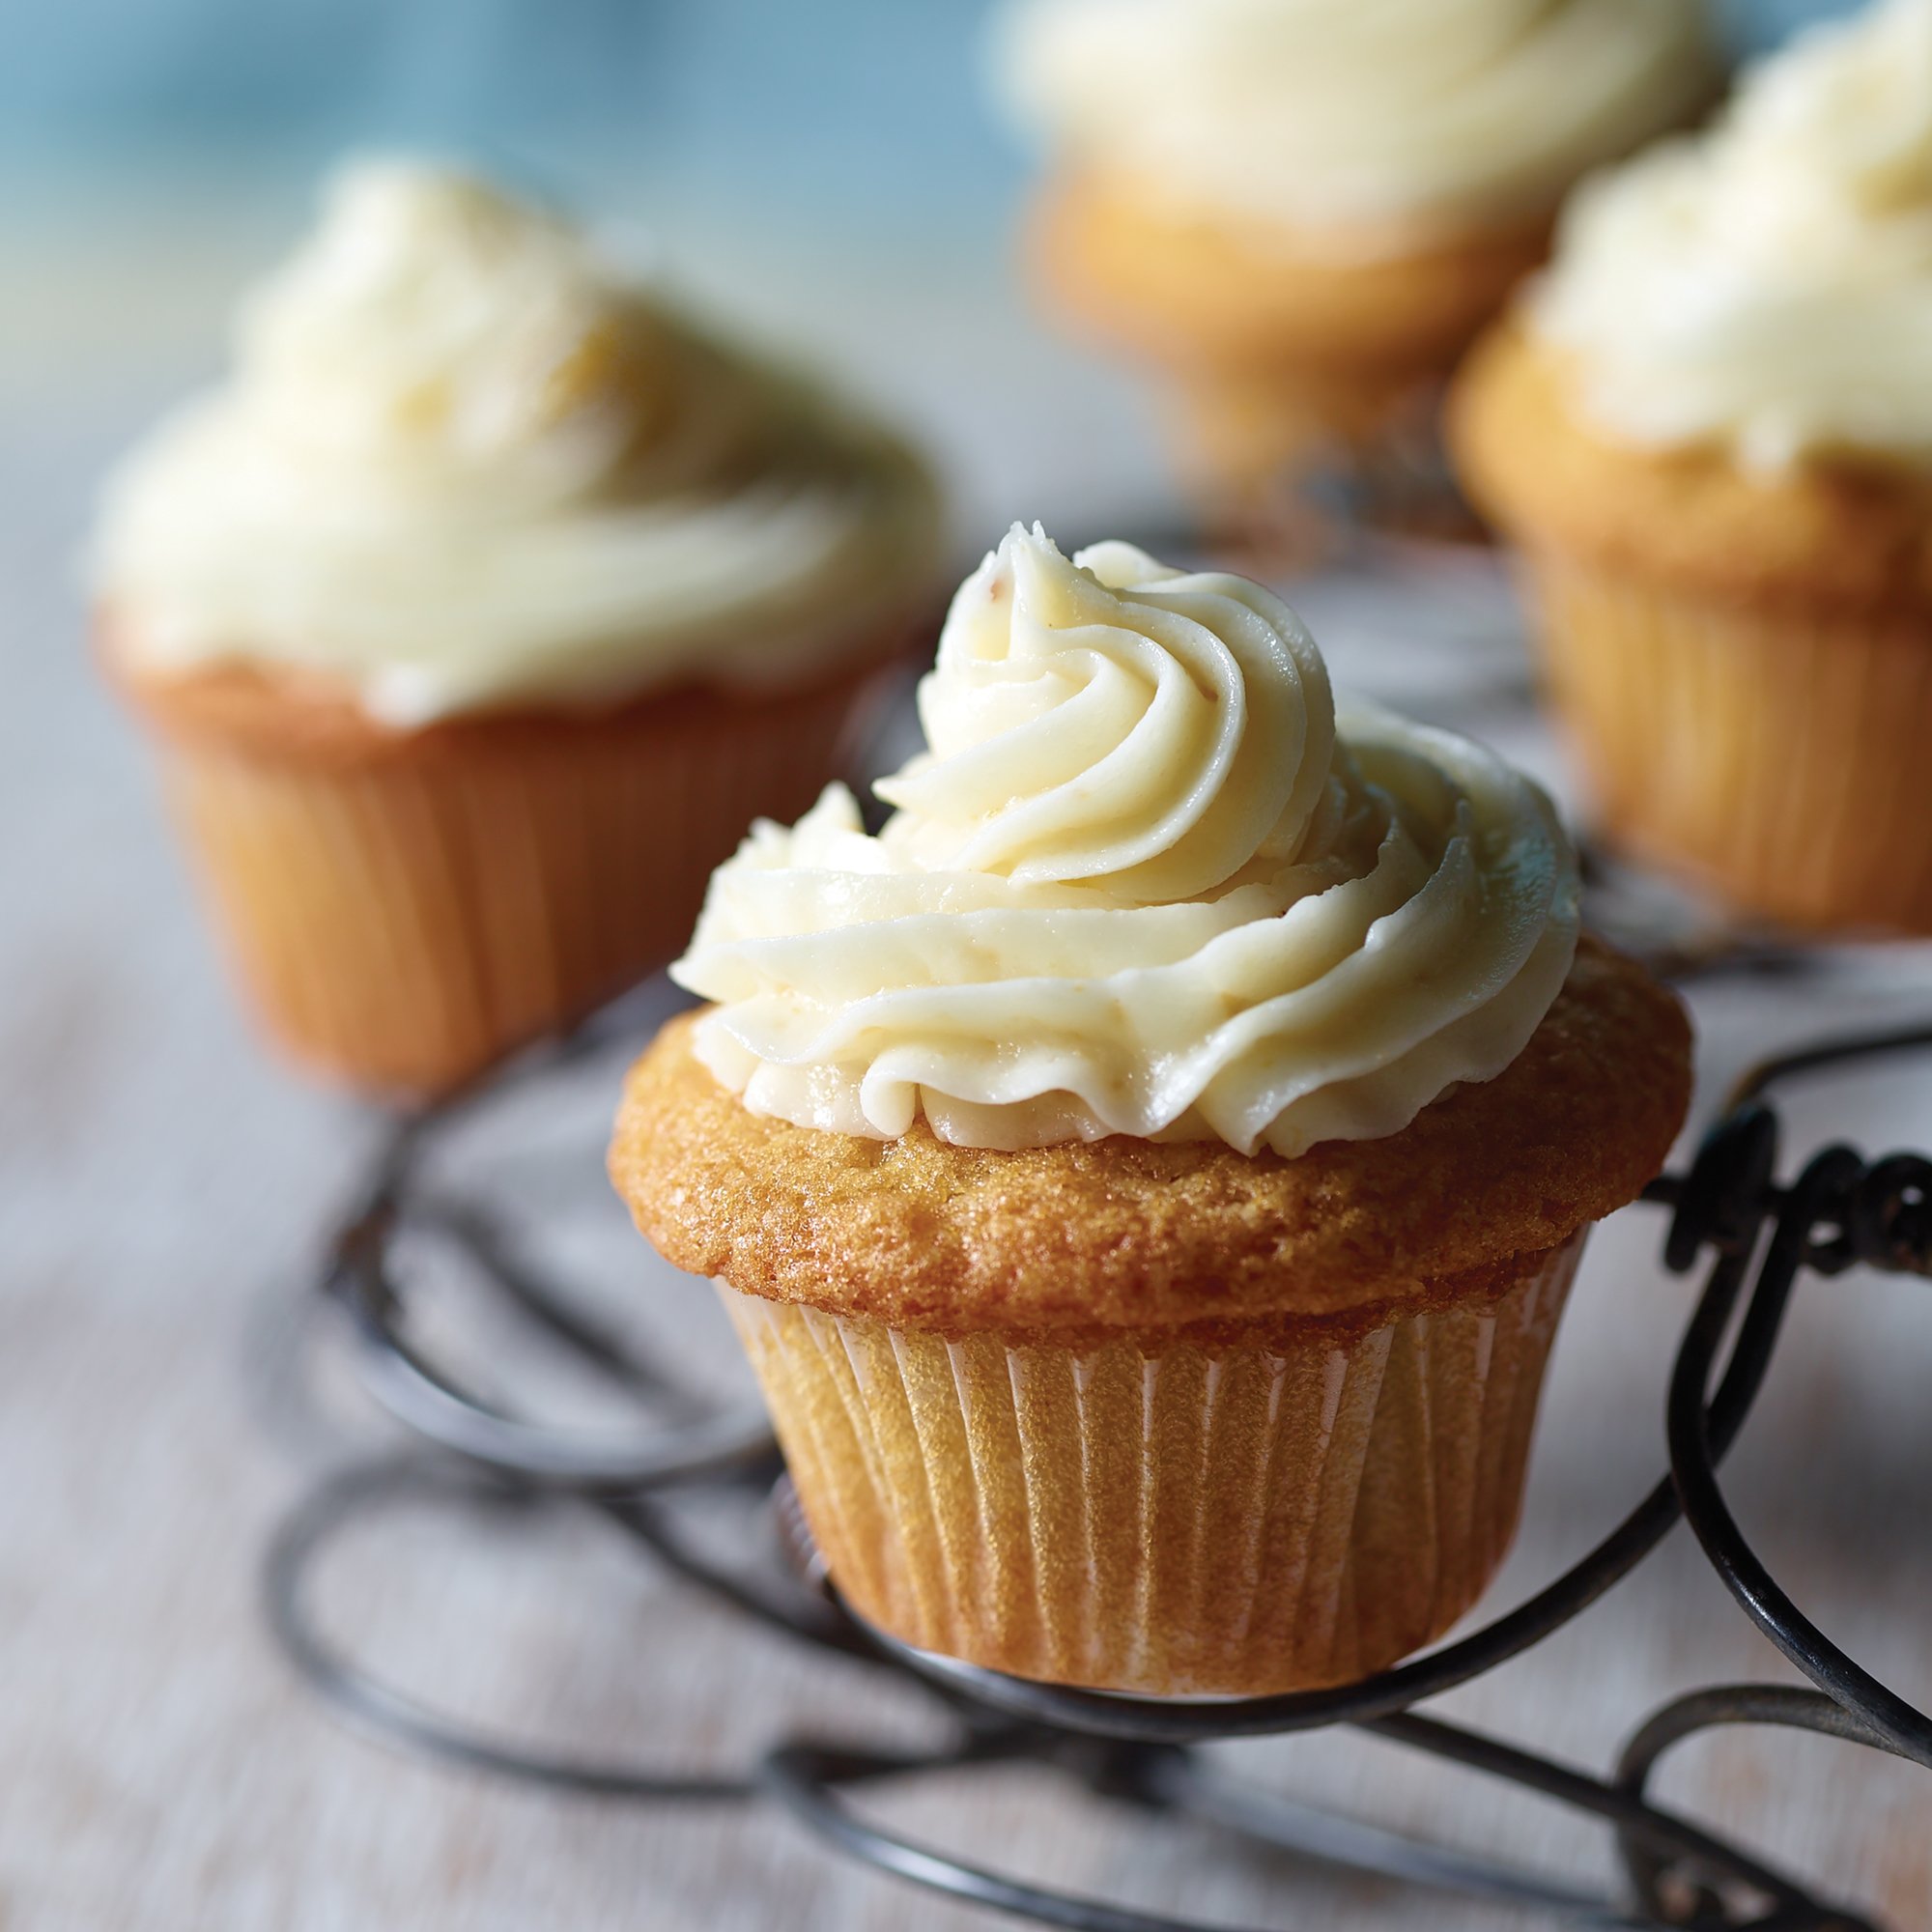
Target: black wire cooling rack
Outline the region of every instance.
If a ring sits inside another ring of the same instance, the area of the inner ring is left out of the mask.
[[[1761,1065],[1739,1086],[1688,1173],[1662,1176],[1644,1197],[1667,1215],[1663,1256],[1671,1270],[1704,1276],[1667,1387],[1667,1470],[1591,1551],[1523,1603],[1460,1639],[1354,1684],[1286,1695],[1203,1704],[1054,1688],[909,1650],[853,1616],[820,1572],[761,1409],[698,1407],[677,1372],[609,1329],[494,1235],[491,1221],[423,1179],[426,1160],[473,1109],[514,1087],[542,1087],[637,1021],[619,1009],[454,1102],[394,1123],[328,1244],[321,1289],[345,1317],[367,1388],[417,1439],[413,1450],[333,1476],[301,1502],[275,1536],[265,1562],[265,1605],[274,1635],[298,1671],[337,1711],[391,1742],[464,1766],[559,1789],[656,1804],[775,1804],[831,1847],[910,1883],[1033,1922],[1089,1932],[1211,1932],[1204,1925],[1019,1882],[972,1858],[892,1833],[854,1807],[855,1791],[927,1775],[1031,1763],[1137,1809],[1205,1819],[1255,1842],[1407,1883],[1522,1908],[1537,1920],[1598,1927],[1877,1932],[1871,1921],[1648,1797],[1655,1766],[1683,1740],[1720,1725],[1807,1730],[1932,1767],[1932,1721],[1822,1634],[1751,1548],[1728,1507],[1719,1472],[1762,1387],[1793,1288],[1856,1264],[1932,1275],[1932,1158],[1827,1146],[1782,1181],[1774,1089],[1825,1069],[1932,1047],[1932,1026],[1827,1039]],[[832,1649],[920,1684],[951,1714],[952,1741],[923,1753],[793,1739],[725,1775],[538,1749],[463,1726],[373,1675],[325,1637],[310,1610],[312,1570],[339,1531],[387,1508],[427,1503],[457,1510],[595,1510],[650,1560],[802,1646]],[[1517,1656],[1580,1616],[1651,1553],[1681,1517],[1742,1608],[1812,1687],[1733,1682],[1679,1697],[1641,1719],[1608,1771],[1591,1771],[1427,1714],[1418,1707]],[[1429,1758],[1576,1808],[1613,1833],[1624,1879],[1621,1892],[1558,1880],[1293,1802],[1231,1776],[1200,1745],[1337,1725],[1359,1726]],[[540,1424],[471,1388],[413,1332],[404,1236],[428,1230],[460,1245],[525,1321],[665,1420],[631,1439]],[[778,1530],[727,1560],[689,1529],[693,1504],[744,1518],[752,1495]]]

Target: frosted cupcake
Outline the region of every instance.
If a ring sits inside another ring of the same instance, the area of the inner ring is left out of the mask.
[[[100,644],[113,678],[161,744],[169,788],[244,983],[272,1035],[303,1064],[366,1088],[420,1094],[458,1084],[517,1043],[565,1023],[678,950],[710,873],[753,812],[802,810],[836,766],[840,740],[880,668],[935,616],[940,523],[932,481],[897,439],[818,388],[713,339],[545,213],[462,174],[387,162],[347,171],[330,188],[318,233],[243,307],[231,379],[156,430],[110,481],[93,564]]]
[[[1586,189],[1567,218],[1551,272],[1473,359],[1454,400],[1454,440],[1466,484],[1524,551],[1553,687],[1611,838],[1755,911],[1804,926],[1932,926],[1932,3],[1891,0],[1852,21],[1815,30],[1749,74],[1733,108],[1706,139],[1663,148]]]
[[[920,700],[928,749],[877,789],[897,810],[875,838],[837,786],[794,828],[763,823],[717,875],[678,980],[715,1004],[668,1025],[631,1074],[611,1168],[643,1233],[677,1265],[715,1277],[763,1385],[810,1523],[837,1584],[863,1615],[912,1644],[1043,1679],[1155,1693],[1264,1693],[1355,1677],[1430,1641],[1476,1599],[1500,1560],[1516,1523],[1544,1363],[1588,1224],[1633,1198],[1661,1163],[1687,1104],[1688,1037],[1680,1008],[1637,967],[1578,931],[1577,860],[1544,795],[1483,749],[1363,705],[1335,706],[1321,657],[1292,611],[1257,584],[1228,574],[1182,575],[1118,542],[1066,557],[1017,527],[958,591]]]
[[[1005,92],[1050,151],[1051,175],[1032,227],[1030,262],[1050,302],[1079,327],[1153,364],[1173,382],[1193,464],[1221,499],[1248,507],[1301,465],[1344,453],[1361,458],[1420,407],[1520,276],[1544,256],[1552,211],[1581,172],[1685,120],[1711,93],[1712,70],[1699,0],[1017,0],[1007,9],[996,53]]]

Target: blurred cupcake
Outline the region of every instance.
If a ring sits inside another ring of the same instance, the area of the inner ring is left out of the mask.
[[[1182,575],[1118,542],[1065,559],[1042,533],[1014,530],[957,594],[919,702],[928,749],[877,789],[897,810],[875,838],[838,786],[793,829],[763,823],[717,875],[678,980],[718,1004],[670,1024],[632,1072],[612,1147],[611,1174],[645,1235],[677,1265],[715,1276],[764,1387],[810,1524],[839,1588],[863,1615],[911,1644],[1037,1678],[1150,1693],[1264,1693],[1347,1679],[1381,1666],[1439,1634],[1484,1589],[1514,1532],[1545,1359],[1588,1224],[1633,1198],[1662,1159],[1686,1106],[1688,1037],[1679,1006],[1636,966],[1578,933],[1576,857],[1537,787],[1477,746],[1358,704],[1337,715],[1321,657],[1289,608],[1234,575]]]
[[[1637,853],[1715,887],[1738,906],[1803,926],[1932,930],[1932,0],[1895,0],[1804,37],[1747,77],[1733,109],[1705,139],[1668,145],[1585,189],[1566,219],[1553,268],[1532,298],[1474,356],[1453,402],[1453,439],[1467,486],[1524,551],[1552,683],[1611,838]]]
[[[996,45],[1004,90],[1051,150],[1051,177],[1033,222],[1031,265],[1049,301],[1078,327],[1158,366],[1178,389],[1185,448],[1211,496],[1238,513],[1270,512],[1300,470],[1340,457],[1365,469],[1406,431],[1426,446],[1432,393],[1517,281],[1544,256],[1552,211],[1579,173],[1683,121],[1711,95],[1712,70],[1701,0],[1014,0]]]
[[[836,765],[842,738],[880,668],[935,616],[940,515],[929,475],[892,435],[803,382],[712,339],[547,213],[456,172],[383,162],[349,170],[330,188],[319,232],[243,308],[232,380],[163,424],[109,485],[93,566],[100,644],[112,677],[161,744],[169,788],[243,980],[274,1037],[310,1067],[370,1089],[422,1094],[456,1085],[518,1043],[568,1022],[674,952],[749,812],[802,810]]]

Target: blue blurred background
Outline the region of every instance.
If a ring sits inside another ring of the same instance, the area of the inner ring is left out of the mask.
[[[854,216],[945,218],[996,204],[1016,178],[1017,162],[986,108],[980,73],[985,0],[4,0],[0,23],[13,53],[0,69],[0,167],[34,190],[90,187],[131,168],[303,180],[343,147],[396,143],[454,150],[558,188],[726,199],[753,196],[842,225]]]
[[[1009,237],[1028,160],[989,99],[983,68],[989,0],[0,0],[0,396],[15,435],[47,428],[53,399],[76,488],[87,432],[110,448],[171,394],[213,372],[236,290],[284,251],[307,217],[316,177],[345,151],[397,145],[470,159],[656,243],[672,281],[747,330],[831,363],[863,367],[868,386],[924,429],[955,472],[966,513],[1051,510],[1077,485],[1095,517],[1102,478],[1159,474],[1146,399],[1117,372],[1077,356],[1037,326],[1011,283]],[[1734,45],[1756,48],[1842,0],[1721,0]],[[1057,430],[1040,434],[1038,397],[1051,392]]]
[[[455,148],[565,184],[615,166],[658,193],[757,194],[803,213],[943,218],[999,204],[1018,167],[978,87],[985,0],[0,0],[0,160],[11,186],[49,191],[128,168],[171,167],[302,178],[342,146],[398,142]],[[1723,0],[1727,26],[1739,46],[1763,45],[1801,18],[1839,9],[1829,0]]]
[[[753,1905],[787,1883],[765,1821],[642,1828],[631,1813],[578,1814],[368,1755],[299,1704],[254,1623],[253,1561],[299,1464],[336,1444],[337,1396],[293,1370],[293,1287],[376,1126],[291,1084],[253,1051],[197,924],[137,735],[90,665],[82,555],[101,476],[157,413],[218,368],[237,291],[285,253],[307,219],[317,176],[347,150],[402,145],[469,157],[659,245],[669,277],[739,328],[841,372],[923,432],[952,481],[963,556],[1036,515],[1066,543],[1170,527],[1172,476],[1150,388],[1042,327],[1011,273],[1012,218],[1031,165],[989,103],[980,64],[989,0],[0,0],[0,1659],[21,1656],[0,1722],[0,1920],[10,1932],[86,1926],[258,1928],[724,1922],[695,1913],[720,1873],[750,1874]],[[1849,1496],[1885,1566],[1851,1569],[1824,1612],[1856,1642],[1912,1647],[1909,1577],[1920,1396],[1901,1300],[1873,1326],[1832,1300],[1801,1342],[1756,1492],[1797,1555],[1823,1566],[1835,1495]],[[634,1710],[660,1723],[650,1672],[617,1701],[597,1698],[599,1659],[624,1673],[650,1643],[631,1572],[602,1557],[573,1577],[549,1649],[549,1575],[454,1578],[456,1616],[483,1598],[508,1647],[461,1643],[440,1670],[454,1703],[565,1723],[581,1686],[611,1749]],[[1516,627],[1499,579],[1438,573],[1426,594],[1359,582],[1298,600],[1345,676],[1421,709],[1522,686]],[[1501,1729],[1533,1732],[1550,1718],[1574,1756],[1614,1746],[1561,1680],[1571,1660],[1627,1686],[1752,1670],[1740,1623],[1681,1538],[1674,1558],[1617,1597],[1623,1622],[1498,1690]],[[1613,1295],[1573,1364],[1576,1434],[1550,1492],[1581,1521],[1652,1471],[1644,1427],[1679,1298],[1647,1273],[1649,1222],[1609,1233]],[[1717,1787],[1734,1811],[1762,1803],[1779,1856],[1892,1872],[1923,1906],[1923,1792],[1863,1783],[1835,1808],[1738,1758]],[[1748,976],[1699,998],[1707,1077],[1818,1026],[1819,980]],[[754,1656],[722,1742],[766,1737],[789,1680]],[[1916,952],[1895,977],[1841,982],[1875,1021],[1923,1013],[1925,967]],[[1833,0],[1726,0],[1738,45],[1759,46]],[[1924,1140],[1917,1089],[1889,1074],[1899,1095],[1855,1129],[1880,1146]],[[1513,696],[1502,744],[1553,781],[1555,757]],[[811,1922],[926,1925],[925,1909],[882,1891],[878,1909]],[[1847,1127],[1835,1084],[1799,1121],[1799,1148]],[[1027,1844],[1092,1842],[1093,1819],[1053,1810]],[[378,1667],[430,1658],[444,1625],[431,1618]],[[376,1572],[367,1607],[398,1613],[418,1600]],[[495,1910],[410,1910],[458,1888]],[[1032,1786],[999,1798],[1009,1819],[1038,1804]],[[1106,1878],[1158,1868],[1105,1852]],[[1833,1820],[1856,1823],[1859,1844],[1830,1844]]]

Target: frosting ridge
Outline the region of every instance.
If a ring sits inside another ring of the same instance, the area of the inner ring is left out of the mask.
[[[868,836],[851,793],[835,784],[794,828],[761,822],[717,874],[691,946],[672,977],[716,1005],[697,1028],[699,1057],[754,1110],[833,1131],[891,1138],[923,1114],[943,1140],[1006,1149],[1122,1133],[1146,1138],[1220,1138],[1247,1152],[1395,1132],[1452,1083],[1493,1077],[1525,1044],[1566,976],[1577,934],[1576,860],[1547,798],[1480,747],[1359,704],[1337,711],[1320,653],[1292,611],[1261,586],[1226,573],[1179,573],[1118,542],[1064,557],[1041,531],[1015,527],[958,591],[920,701],[930,748],[877,790],[897,811]]]
[[[1564,221],[1554,260],[1529,309],[1534,331],[1569,355],[1578,406],[1600,426],[1630,440],[1658,446],[1708,441],[1730,448],[1747,468],[1781,469],[1813,451],[1855,450],[1932,465],[1932,0],[1880,0],[1853,18],[1812,27],[1747,74],[1725,117],[1703,138],[1673,142],[1584,187]]]
[[[1085,882],[1136,904],[1186,897],[1218,885],[1255,857],[1292,854],[1314,812],[1333,745],[1326,669],[1304,632],[1280,628],[1238,578],[1206,590],[1120,543],[1083,551],[1077,570],[1038,539],[1009,543],[961,589],[918,700],[928,751],[876,789],[904,814],[904,850],[929,868],[994,872],[1024,882]],[[1149,774],[1160,773],[1165,790],[1151,790]]]
[[[1001,80],[1021,116],[1075,164],[1131,178],[1146,193],[1187,206],[1292,225],[1352,251],[1399,247],[1422,235],[1542,215],[1582,171],[1676,123],[1711,87],[1712,62],[1700,0],[1009,0],[994,48]]]
[[[385,160],[348,168],[329,187],[318,232],[242,307],[230,382],[177,412],[111,478],[95,553],[94,579],[133,662],[163,674],[220,661],[280,662],[344,679],[377,719],[403,726],[495,702],[596,701],[689,677],[753,683],[798,680],[898,619],[929,589],[941,543],[936,494],[922,465],[889,434],[816,389],[715,339],[599,254],[565,221],[458,171]]]

